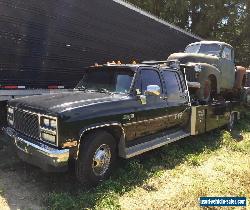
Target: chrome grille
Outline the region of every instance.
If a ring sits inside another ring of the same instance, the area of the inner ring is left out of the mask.
[[[40,135],[39,130],[39,117],[38,115],[34,113],[35,114],[22,110],[18,110],[18,109],[14,111],[14,128],[24,134],[30,137],[38,139]]]

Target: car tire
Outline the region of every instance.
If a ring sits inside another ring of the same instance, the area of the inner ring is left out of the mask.
[[[115,166],[117,159],[117,145],[115,140],[113,136],[109,133],[103,130],[99,130],[86,135],[82,140],[79,150],[78,158],[76,162],[76,176],[79,182],[87,186],[96,186],[101,182],[109,177],[111,173]]]

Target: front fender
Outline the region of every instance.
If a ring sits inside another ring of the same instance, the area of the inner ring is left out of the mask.
[[[216,79],[217,83],[217,93],[220,93],[221,86],[220,85],[221,76],[221,72],[216,66],[205,63],[201,63],[200,65],[201,67],[201,71],[199,75],[199,81],[201,84],[202,87],[204,85],[206,80],[210,77],[209,76],[213,75]]]
[[[118,141],[118,153],[120,157],[125,157],[125,148],[126,150],[125,140],[126,136],[125,131],[121,123],[117,122],[108,122],[106,123],[99,123],[84,127],[80,130],[79,135],[78,147],[77,152],[77,156],[75,157],[78,157],[80,145],[82,143],[82,139],[85,134],[90,131],[93,131],[97,129],[113,127],[113,128],[116,127],[120,129],[121,131],[121,135],[119,140]]]

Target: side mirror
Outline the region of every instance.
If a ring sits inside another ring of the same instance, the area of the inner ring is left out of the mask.
[[[148,87],[147,85],[147,90],[145,91],[145,95],[155,96],[159,96],[161,93],[161,88],[157,85],[149,85]]]

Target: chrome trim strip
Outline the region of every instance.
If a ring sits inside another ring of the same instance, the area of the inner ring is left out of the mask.
[[[130,147],[126,148],[126,158],[128,159],[146,152],[160,147],[176,141],[186,137],[190,136],[190,133],[182,132],[181,131],[173,134],[162,137],[157,138],[147,142],[143,143]]]
[[[123,126],[128,126],[137,124],[146,122],[150,122],[152,121],[164,119],[170,117],[176,117],[176,118],[180,115],[185,113],[189,108],[186,108],[185,110],[179,113],[175,114],[171,114],[160,117],[148,119],[134,122],[128,123],[123,124]]]
[[[80,146],[80,143],[83,135],[88,131],[100,128],[114,126],[118,126],[120,127],[122,131],[122,135],[121,138],[118,143],[119,154],[121,157],[125,157],[125,140],[126,136],[125,131],[121,124],[119,123],[113,122],[115,123],[106,123],[94,126],[88,127],[81,132],[78,144],[77,153],[77,160],[78,158]]]
[[[52,134],[57,135],[56,133],[58,133],[54,130],[48,129],[49,128],[40,127],[41,132],[39,133],[41,134],[42,131],[46,131]]]

